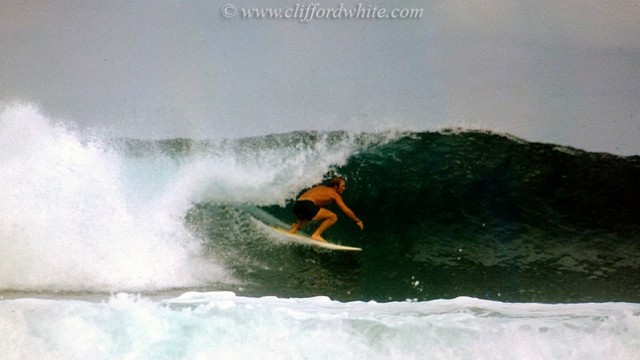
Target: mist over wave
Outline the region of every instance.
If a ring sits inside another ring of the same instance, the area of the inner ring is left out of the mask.
[[[54,124],[31,106],[13,106],[5,109],[0,116],[0,212],[0,288],[27,291],[103,291],[157,289],[197,285],[226,278],[225,272],[203,253],[199,242],[184,228],[181,210],[185,200],[170,194],[152,194],[144,198],[139,195],[143,190],[138,184],[127,182],[127,161],[98,139],[84,138],[60,124]]]
[[[213,249],[204,245],[212,240],[203,239],[186,226],[185,218],[192,207],[198,203],[267,205],[282,204],[300,189],[317,182],[328,168],[342,163],[364,143],[348,134],[335,135],[317,134],[313,137],[293,134],[288,137],[212,142],[197,142],[186,139],[167,141],[140,141],[132,139],[103,139],[78,133],[62,123],[55,123],[27,104],[5,107],[0,119],[0,209],[0,289],[26,291],[152,291],[165,289],[206,286],[215,283],[235,283]],[[386,136],[375,136],[377,142]]]

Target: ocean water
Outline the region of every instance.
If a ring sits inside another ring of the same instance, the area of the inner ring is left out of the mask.
[[[28,106],[11,106],[0,114],[0,354],[7,359],[106,359],[281,358],[574,359],[636,359],[640,353],[640,188],[640,158],[587,152],[552,144],[532,143],[503,134],[460,129],[428,132],[349,133],[308,131],[232,140],[155,139],[151,140],[102,138],[55,122]],[[291,204],[297,194],[337,173],[348,178],[345,201],[365,223],[361,232],[344,216],[325,235],[330,241],[364,248],[361,253],[332,252],[289,243],[270,232],[264,223],[286,226],[292,221]]]

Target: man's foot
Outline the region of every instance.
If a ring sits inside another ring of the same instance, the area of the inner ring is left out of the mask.
[[[319,235],[317,235],[313,234],[310,238],[313,240],[319,241],[322,242],[328,243],[328,241],[327,241]]]

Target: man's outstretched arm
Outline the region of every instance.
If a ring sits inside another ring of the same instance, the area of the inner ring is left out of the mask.
[[[363,223],[355,214],[344,202],[342,199],[342,197],[338,195],[335,199],[336,204],[346,216],[353,220],[356,224],[362,231],[363,228]]]

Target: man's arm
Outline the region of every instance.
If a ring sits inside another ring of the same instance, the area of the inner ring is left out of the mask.
[[[339,194],[336,194],[335,201],[336,205],[340,208],[343,213],[355,222],[357,226],[361,229],[363,229],[363,224],[362,222],[355,214],[344,202]]]

